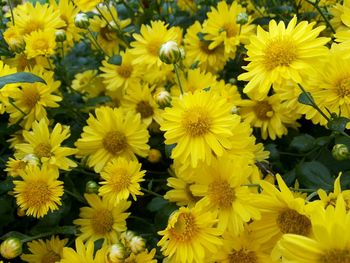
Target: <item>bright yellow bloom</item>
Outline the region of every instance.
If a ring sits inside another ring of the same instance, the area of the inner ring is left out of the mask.
[[[96,6],[102,2],[104,1],[102,0],[75,0],[74,2],[75,6],[76,4],[80,10],[84,12],[88,12],[93,10]]]
[[[25,143],[18,144],[15,146],[16,150],[15,157],[21,159],[29,154],[33,154],[43,164],[51,166],[58,169],[69,170],[73,167],[76,167],[76,163],[73,161],[67,158],[67,156],[75,154],[78,150],[67,147],[62,147],[61,145],[63,141],[67,139],[70,135],[69,128],[64,127],[60,124],[58,122],[50,133],[49,129],[48,124],[45,119],[41,119],[40,122],[34,121],[32,127],[32,131],[23,131],[23,136],[25,140]]]
[[[122,200],[127,200],[130,194],[136,201],[136,195],[144,195],[141,191],[140,182],[144,181],[145,170],[141,171],[141,164],[136,161],[128,161],[123,158],[119,158],[110,162],[109,162],[101,173],[102,181],[99,183],[103,185],[99,189],[99,195],[103,198],[107,200],[110,204],[114,205],[118,204]]]
[[[67,239],[60,240],[58,236],[52,236],[51,239],[42,240],[42,239],[35,240],[31,242],[27,243],[28,248],[31,254],[22,254],[21,259],[28,263],[49,262],[56,262],[61,260],[62,256],[63,249],[69,240]]]
[[[30,164],[24,171],[20,173],[23,181],[18,180],[14,181],[15,186],[14,191],[16,199],[16,202],[21,209],[26,210],[26,215],[31,215],[37,218],[44,217],[48,212],[57,210],[61,204],[61,197],[63,194],[63,182],[57,180],[59,174],[57,169],[54,169],[44,166],[40,168]]]
[[[212,152],[217,156],[222,156],[226,150],[231,148],[232,144],[230,138],[232,135],[231,127],[235,126],[240,120],[238,116],[230,113],[231,107],[225,100],[210,92],[200,91],[186,94],[181,98],[174,101],[172,108],[166,108],[162,116],[164,120],[161,126],[161,130],[165,132],[166,144],[176,144],[176,146],[172,151],[171,158],[177,159],[182,163],[189,162],[192,167],[196,167],[199,160],[204,161],[209,164],[212,158]]]
[[[48,30],[44,31],[40,30],[39,31],[35,31],[25,37],[24,38],[26,44],[25,51],[26,54],[29,59],[34,57],[43,55],[44,56],[48,57],[55,54],[56,43],[55,38],[55,31],[53,30]]]
[[[6,164],[6,169],[3,171],[6,171],[8,174],[8,176],[16,177],[20,175],[20,171],[24,171],[25,167],[29,164],[29,162],[22,160],[20,160],[14,159],[10,157]]]
[[[130,213],[124,213],[130,207],[131,203],[123,200],[115,204],[111,204],[105,200],[101,200],[99,196],[95,194],[86,194],[84,195],[90,207],[84,207],[80,208],[80,218],[72,222],[80,227],[80,233],[79,237],[84,241],[94,241],[102,238],[108,243],[117,242],[120,233],[126,230],[126,219]]]
[[[105,91],[105,87],[102,81],[102,79],[97,70],[88,70],[81,73],[79,73],[75,75],[71,85],[73,89],[83,93],[85,93],[88,98],[93,98],[101,95]]]
[[[141,119],[139,114],[135,114],[131,112],[126,112],[122,109],[113,109],[109,107],[100,107],[95,110],[96,118],[92,114],[87,121],[88,126],[84,127],[80,138],[75,144],[79,151],[78,156],[81,157],[88,156],[87,164],[95,169],[96,172],[100,172],[108,162],[119,157],[123,157],[128,160],[136,160],[136,154],[142,157],[146,157],[150,146],[147,143],[149,136],[146,125],[141,123]]]
[[[316,62],[318,58],[327,53],[327,48],[324,46],[330,39],[318,36],[325,27],[321,26],[313,29],[314,23],[310,23],[303,21],[298,24],[295,16],[289,23],[287,27],[282,21],[277,24],[275,20],[271,20],[269,24],[269,32],[264,31],[259,25],[257,31],[257,35],[250,38],[250,43],[247,47],[248,51],[248,57],[246,60],[251,62],[244,67],[248,72],[242,74],[237,78],[240,80],[249,81],[243,91],[253,96],[253,98],[260,100],[266,98],[272,84],[278,83],[284,80],[291,80],[297,83],[301,83],[311,65]]]
[[[222,240],[218,237],[221,233],[218,229],[214,228],[214,224],[217,222],[215,213],[206,210],[202,207],[197,205],[195,207],[191,208],[182,207],[171,215],[169,219],[167,228],[164,230],[158,233],[164,237],[157,243],[164,255],[168,258],[169,262],[180,262],[185,263],[200,262],[204,262],[205,258],[212,253],[217,253],[218,247],[222,245]]]

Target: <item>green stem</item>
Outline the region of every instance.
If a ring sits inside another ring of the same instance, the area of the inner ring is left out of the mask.
[[[316,191],[314,192],[313,192],[309,195],[308,196],[305,200],[306,202],[310,202],[312,198],[316,197],[318,194]]]
[[[177,64],[173,64],[175,73],[177,78],[178,83],[180,90],[181,94],[185,94],[184,93],[180,79],[178,69],[179,69]]]
[[[19,111],[25,116],[28,115],[23,111],[10,99],[9,98],[9,103],[15,108]]]
[[[59,232],[60,231],[55,230],[51,231],[43,233],[30,237],[26,238],[21,240],[22,242],[23,243],[38,239],[43,238],[49,236],[56,235],[54,234],[59,234]]]
[[[310,189],[296,188],[288,188],[291,190],[297,192],[313,193],[317,190],[314,189]]]
[[[104,54],[104,55],[109,57],[104,51],[100,45],[97,41],[97,40],[90,29],[89,28],[87,29],[89,33],[90,34],[92,39],[91,44],[92,42],[94,46]]]
[[[12,22],[13,25],[15,25],[14,15],[13,12],[12,5],[10,0],[7,0],[8,5],[10,10]]]
[[[322,11],[318,4],[319,2],[320,1],[316,1],[316,3],[311,2],[313,1],[307,0],[307,2],[313,6],[318,12],[321,15],[327,26],[327,28],[328,26],[334,35],[336,32],[332,26],[329,20]]]
[[[151,195],[155,195],[154,196],[163,198],[163,196],[157,193],[142,187],[141,188],[142,191],[147,193]]]
[[[80,202],[86,204],[86,203],[85,199],[81,196],[66,189],[64,189],[64,192],[73,197]]]

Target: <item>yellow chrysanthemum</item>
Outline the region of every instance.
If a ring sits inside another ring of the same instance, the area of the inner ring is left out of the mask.
[[[113,160],[109,162],[101,173],[102,181],[99,183],[103,185],[99,189],[99,194],[111,204],[114,205],[118,203],[122,200],[127,200],[130,194],[136,201],[136,195],[144,195],[141,191],[140,182],[144,181],[145,170],[141,171],[141,164],[136,161],[128,161],[123,158],[118,158],[117,160]]]
[[[197,8],[196,2],[193,0],[179,0],[176,2],[178,6],[181,10],[190,12],[191,13],[196,13],[198,9]]]
[[[14,51],[18,51],[23,49],[25,45],[23,36],[19,30],[18,27],[13,26],[9,26],[3,34],[3,36],[10,49]]]
[[[29,59],[34,57],[43,55],[44,56],[48,57],[55,54],[56,43],[55,38],[55,31],[53,30],[48,30],[44,31],[40,30],[31,33],[24,38],[26,44],[25,51],[26,54]]]
[[[29,154],[32,154],[38,158],[42,164],[48,165],[58,169],[69,170],[73,167],[76,167],[76,163],[66,157],[75,154],[78,150],[67,147],[62,147],[61,145],[63,141],[67,139],[70,135],[69,128],[65,128],[60,124],[58,122],[50,133],[49,129],[48,124],[45,119],[41,119],[40,122],[34,121],[32,127],[32,131],[23,131],[23,136],[26,142],[15,146],[16,150],[15,157],[19,159],[23,158]]]
[[[103,247],[95,252],[94,246],[94,242],[90,241],[88,241],[84,244],[81,238],[77,238],[75,241],[75,250],[72,248],[67,247],[63,248],[62,258],[60,262],[61,263],[106,263],[106,254],[108,250],[108,246],[101,246]]]
[[[105,87],[102,80],[101,76],[99,75],[97,70],[88,70],[81,73],[76,74],[73,81],[71,86],[73,89],[83,93],[85,93],[88,98],[93,98],[100,95],[105,91]]]
[[[207,211],[216,211],[218,216],[218,228],[223,232],[226,230],[237,235],[244,230],[244,223],[246,223],[253,219],[260,219],[260,214],[258,208],[254,206],[255,196],[250,191],[248,187],[243,185],[249,183],[248,179],[252,172],[252,169],[244,158],[236,158],[233,160],[223,157],[219,159],[215,159],[210,166],[205,168],[202,174],[195,176],[194,181],[190,188],[194,196],[199,196],[203,197],[199,202]]]
[[[35,263],[42,262],[40,263],[54,262],[61,261],[63,249],[69,240],[67,239],[60,240],[59,237],[53,236],[52,235],[51,239],[42,240],[42,239],[37,240],[27,243],[28,248],[31,254],[22,254],[21,259],[29,263]]]
[[[96,6],[102,2],[104,1],[102,0],[75,0],[74,2],[75,6],[76,4],[80,10],[84,12],[88,12],[93,10]]]
[[[211,12],[207,13],[208,19],[204,22],[203,27],[203,32],[205,35],[205,40],[210,41],[209,50],[215,49],[223,43],[225,48],[225,53],[230,57],[235,57],[236,48],[241,42],[245,43],[249,42],[249,38],[254,32],[255,26],[248,22],[243,25],[237,24],[237,18],[239,14],[246,13],[246,10],[240,5],[236,2],[233,2],[230,6],[224,1],[218,2],[217,8],[212,7]]]
[[[95,110],[96,118],[92,114],[87,121],[88,126],[84,127],[80,138],[75,144],[79,151],[78,156],[81,157],[88,156],[87,164],[91,167],[94,167],[95,171],[99,172],[103,169],[107,162],[119,157],[123,157],[129,160],[136,160],[136,154],[142,157],[146,157],[149,149],[149,147],[147,143],[149,136],[146,125],[141,123],[141,118],[139,114],[135,114],[131,112],[126,112],[122,109],[113,109],[109,107],[100,107]]]
[[[289,111],[291,110],[283,104],[279,96],[276,94],[261,100],[246,100],[242,102],[242,106],[239,111],[242,119],[249,123],[252,127],[256,127],[261,129],[261,137],[264,139],[270,138],[274,141],[277,137],[279,138],[288,133],[287,127],[298,127],[298,123],[296,121],[300,115],[294,113]]]
[[[105,200],[101,200],[99,196],[95,194],[84,194],[85,198],[90,206],[80,208],[80,218],[72,222],[80,227],[80,233],[79,237],[84,241],[94,241],[99,239],[103,239],[108,243],[118,242],[118,237],[120,233],[126,230],[126,219],[130,213],[124,213],[130,207],[131,203],[124,200],[122,200],[115,204],[111,204]]]
[[[55,81],[53,77],[54,73],[55,72],[47,71],[40,67],[34,67],[30,72],[44,79],[46,84],[37,82],[35,83],[24,83],[19,87],[11,91],[9,98],[13,99],[13,104],[6,104],[6,110],[10,115],[10,123],[14,124],[22,119],[21,123],[25,129],[29,130],[34,120],[39,120],[43,118],[47,118],[46,107],[52,108],[60,106],[56,103],[62,100],[62,97],[52,94],[58,89],[60,85],[60,81]],[[16,107],[12,105],[16,105]]]
[[[267,250],[271,250],[275,245],[277,241],[281,238],[284,233],[297,234],[305,236],[309,236],[312,234],[310,217],[308,213],[309,211],[304,199],[299,197],[294,197],[293,193],[291,192],[279,174],[277,176],[277,180],[280,191],[271,183],[261,180],[259,183],[263,190],[262,194],[255,201],[256,206],[260,208],[261,212],[261,219],[253,222],[251,228],[254,236]]]
[[[218,71],[222,70],[225,65],[228,58],[224,51],[224,46],[222,45],[212,49],[209,49],[209,43],[203,39],[200,39],[199,34],[204,32],[201,25],[197,20],[193,25],[188,28],[184,39],[185,47],[185,51],[186,55],[185,60],[186,65],[189,67],[193,64],[198,61],[198,65],[202,70],[212,72],[214,73]]]
[[[312,213],[311,217],[312,221],[312,227],[313,237],[306,237],[301,235],[289,234],[284,235],[274,250],[273,256],[277,259],[282,255],[282,262],[315,263],[346,263],[350,262],[350,235],[348,230],[350,226],[350,214],[346,208],[345,203],[341,195],[339,196],[336,203],[335,207],[330,206],[325,210],[321,207]]]
[[[6,169],[3,171],[6,171],[9,177],[10,176],[15,177],[19,176],[21,171],[24,171],[25,168],[28,164],[29,163],[23,160],[21,160],[10,158],[9,159],[6,164]]]
[[[196,167],[199,160],[204,161],[209,164],[212,158],[212,152],[217,156],[222,156],[226,149],[233,147],[230,138],[232,135],[231,127],[235,125],[239,121],[239,117],[230,113],[231,107],[225,100],[212,93],[203,91],[197,91],[193,93],[186,94],[180,99],[174,101],[172,108],[166,108],[162,117],[164,120],[161,125],[161,130],[165,132],[166,144],[176,144],[176,146],[172,151],[171,157],[178,160],[182,163],[189,162],[192,167]]]
[[[173,213],[169,219],[167,227],[165,230],[159,232],[163,237],[158,243],[164,256],[166,256],[169,262],[180,262],[185,263],[200,262],[204,262],[205,258],[211,254],[217,252],[218,246],[222,246],[222,241],[218,236],[222,233],[216,228],[214,228],[214,224],[217,222],[215,213],[206,210],[202,207],[197,205],[195,207],[191,208],[182,207],[177,211]]]
[[[326,27],[322,26],[313,29],[314,23],[310,23],[303,21],[298,24],[295,16],[289,23],[286,28],[284,22],[280,22],[277,24],[275,20],[270,21],[269,26],[269,31],[267,32],[258,25],[257,35],[250,38],[250,43],[247,47],[248,51],[248,57],[246,60],[250,62],[245,68],[248,72],[242,74],[237,78],[240,80],[249,81],[243,91],[260,100],[266,97],[272,84],[281,82],[283,80],[291,80],[297,83],[301,83],[312,63],[327,53],[327,49],[324,45],[330,40],[328,38],[318,37],[319,33]]]
[[[149,126],[153,120],[160,124],[161,122],[161,115],[162,111],[157,104],[152,96],[150,87],[147,85],[136,85],[131,87],[127,90],[122,102],[121,106],[127,111],[129,111],[140,114],[142,122]]]
[[[31,164],[24,171],[20,173],[23,181],[16,180],[14,183],[15,187],[14,192],[16,198],[16,202],[20,207],[21,209],[26,210],[26,215],[31,215],[37,218],[45,216],[48,212],[57,210],[61,204],[61,197],[63,194],[63,183],[57,180],[59,174],[57,169],[52,169],[45,166],[40,168]]]
[[[106,60],[102,61],[103,66],[99,68],[103,72],[100,77],[103,77],[104,81],[107,90],[114,91],[119,89],[126,90],[131,87],[139,85],[143,72],[141,69],[140,65],[134,64],[132,63],[135,58],[128,50],[125,53],[121,51],[120,55],[123,62],[119,65],[109,64]]]
[[[168,25],[167,25],[162,21],[151,21],[151,26],[147,25],[142,25],[141,27],[140,34],[132,34],[136,41],[132,42],[131,45],[134,48],[129,51],[136,57],[134,60],[133,64],[141,64],[145,65],[149,68],[154,65],[160,66],[163,62],[159,59],[159,50],[162,44],[169,41],[174,41],[179,44],[181,37],[180,32],[174,27],[168,29]]]

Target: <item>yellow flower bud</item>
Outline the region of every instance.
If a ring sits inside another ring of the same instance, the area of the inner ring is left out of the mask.
[[[123,244],[119,243],[116,243],[111,246],[108,253],[108,258],[109,262],[114,263],[125,262],[123,261],[127,255],[126,250]]]
[[[148,161],[152,163],[157,163],[161,160],[162,156],[161,152],[157,149],[153,149],[153,148],[149,150],[148,155]]]
[[[350,156],[349,151],[347,146],[343,144],[335,144],[332,150],[332,154],[334,158],[335,159],[340,161],[343,160],[349,159]]]
[[[15,258],[20,255],[21,255],[22,251],[22,245],[21,241],[18,238],[10,237],[3,241],[0,246],[0,250],[1,256],[7,259],[11,259]]]
[[[174,41],[169,41],[161,45],[159,52],[159,56],[161,60],[162,61],[167,64],[174,64],[180,61],[184,56],[184,50],[178,46],[178,44]]]

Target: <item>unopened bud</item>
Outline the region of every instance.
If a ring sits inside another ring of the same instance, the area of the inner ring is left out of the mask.
[[[89,18],[85,13],[80,13],[76,15],[75,20],[75,25],[79,28],[83,29],[87,29],[89,26],[90,25]]]
[[[349,159],[350,155],[349,156],[349,151],[347,146],[343,144],[335,144],[332,150],[332,154],[334,158],[335,159],[339,161],[344,160],[345,160]]]
[[[161,160],[162,156],[161,152],[157,149],[153,149],[153,148],[149,150],[148,154],[148,158],[147,158],[150,163],[157,163]]]
[[[86,193],[93,194],[93,193],[97,194],[100,186],[94,181],[88,181],[86,184],[85,191]]]
[[[67,37],[65,31],[61,29],[59,31],[58,29],[55,33],[55,38],[56,42],[63,42],[65,41]]]
[[[243,12],[244,13],[239,13],[236,19],[237,24],[238,24],[242,25],[247,23],[249,19],[249,17],[247,13]]]
[[[127,256],[125,247],[124,246],[122,243],[115,243],[117,244],[113,244],[109,249],[108,256],[109,262],[113,263],[124,262],[123,259]]]
[[[129,248],[130,248],[132,252],[136,254],[143,251],[145,248],[145,241],[142,237],[138,236],[134,236],[131,240],[129,244]]]
[[[174,64],[180,61],[184,56],[184,50],[178,46],[178,44],[174,41],[169,41],[161,45],[159,52],[159,56],[161,60],[162,61],[167,64]]]
[[[163,108],[164,107],[170,106],[171,102],[171,96],[169,92],[165,90],[160,90],[162,91],[157,92],[155,96],[155,99],[158,105]]]
[[[7,259],[11,259],[15,258],[20,255],[21,255],[22,251],[22,245],[21,241],[18,238],[10,237],[3,241],[0,246],[0,250],[1,256]]]
[[[239,108],[237,106],[233,106],[231,109],[231,113],[234,114],[239,114]]]
[[[22,217],[26,215],[26,214],[25,210],[24,210],[20,208],[18,208],[17,211],[17,215],[18,217]]]
[[[121,240],[122,238],[125,242],[125,243],[129,244],[131,242],[132,238],[136,236],[134,232],[129,230],[126,231],[121,234]]]

